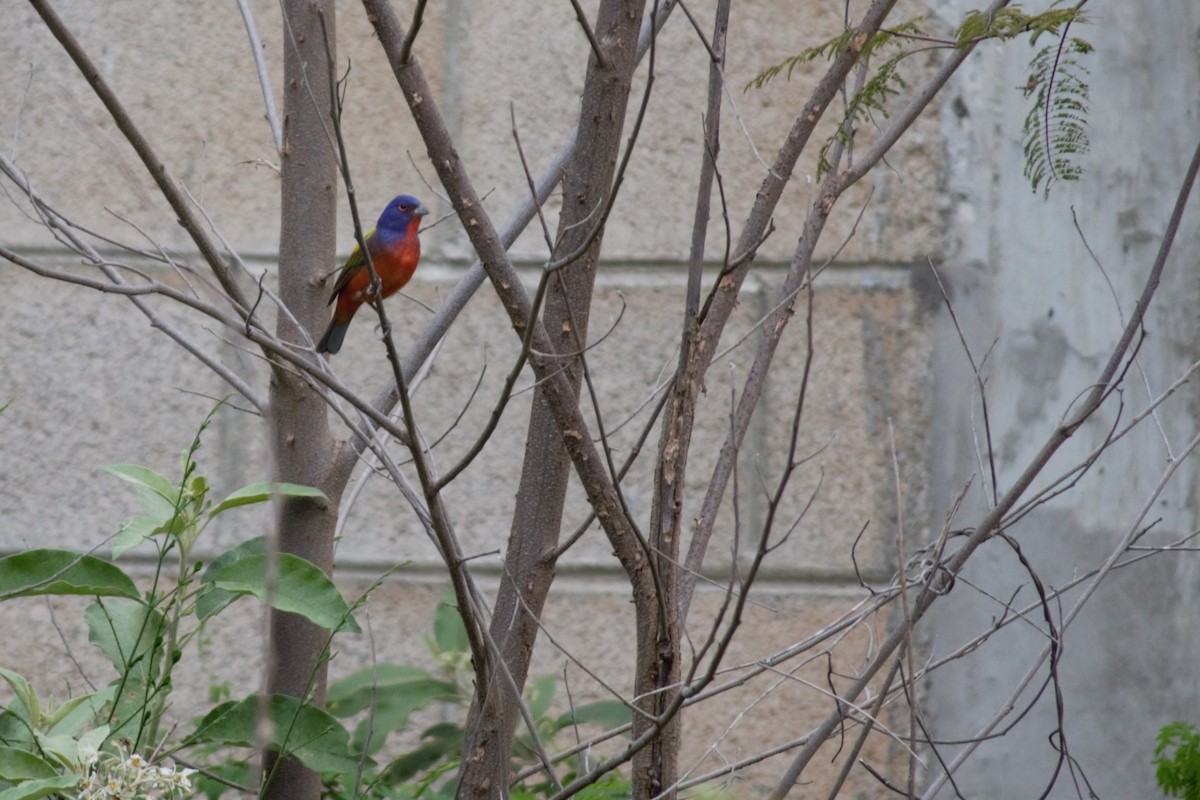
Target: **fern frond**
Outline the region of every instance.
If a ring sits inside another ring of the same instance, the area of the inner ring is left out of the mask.
[[[830,60],[854,45],[855,30],[848,28],[837,35],[816,46],[807,49],[763,70],[744,87],[744,91],[751,89],[760,89],[773,79],[783,74],[789,81],[797,68],[822,58]],[[922,36],[923,32],[920,26],[923,17],[918,17],[886,30],[881,30],[861,43],[859,57],[865,60],[896,40],[911,36]]]
[[[1029,79],[1023,89],[1025,96],[1036,95],[1035,103],[1025,118],[1023,127],[1024,173],[1036,193],[1041,187],[1044,197],[1048,197],[1051,186],[1056,180],[1077,180],[1083,172],[1078,160],[1091,150],[1086,128],[1088,106],[1088,86],[1085,79],[1088,73],[1078,57],[1092,53],[1092,47],[1086,41],[1072,37],[1062,39],[1057,45],[1044,47],[1031,61]]]
[[[959,49],[986,39],[1009,40],[1027,33],[1031,34],[1031,43],[1035,43],[1040,36],[1047,34],[1057,37],[1072,23],[1084,19],[1080,8],[1057,9],[1053,8],[1037,14],[1027,14],[1019,3],[991,12],[970,11],[956,33],[956,45]]]
[[[829,147],[836,141],[849,146],[856,124],[866,119],[873,111],[887,117],[887,101],[909,87],[908,82],[900,73],[898,68],[902,60],[912,54],[906,51],[895,54],[883,61],[858,92],[851,97],[846,107],[843,124],[839,126],[836,134],[821,147],[818,155],[817,180],[821,179],[833,167],[828,158]]]

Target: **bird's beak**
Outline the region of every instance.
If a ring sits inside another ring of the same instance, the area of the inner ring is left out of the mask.
[[[413,216],[422,217],[428,215],[429,211],[427,207],[423,204],[419,204],[416,209],[411,212]]]

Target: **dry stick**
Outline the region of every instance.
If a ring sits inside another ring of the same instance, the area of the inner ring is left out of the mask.
[[[653,430],[654,425],[665,406],[670,395],[664,393],[655,406],[641,433],[617,473],[617,479],[619,483],[632,467]],[[562,541],[551,557],[556,561],[584,535],[596,518],[595,509],[590,509],[583,522],[578,525],[573,533]]]
[[[487,277],[482,261],[476,261],[445,299],[433,318],[410,348],[403,362],[405,375],[413,374],[425,361],[435,345],[443,338],[451,325]],[[576,133],[574,129],[536,183],[536,200],[524,199],[511,216],[500,233],[500,242],[505,249],[513,244],[519,235],[533,218],[537,209],[549,198],[561,177],[566,164],[573,156],[576,145]],[[675,5],[674,0],[661,3],[655,28],[649,25],[644,26],[638,41],[638,59],[648,52],[651,39],[665,23]],[[347,442],[336,461],[337,470],[349,472],[357,461],[357,454],[363,448],[363,442],[355,437]],[[391,409],[398,402],[394,383],[376,398],[373,406],[384,411]],[[372,4],[364,3],[368,16],[372,16]]]
[[[984,517],[963,546],[946,564],[941,578],[936,578],[923,588],[913,604],[912,621],[913,626],[924,616],[951,577],[958,573],[976,549],[1001,527],[1005,516],[1046,466],[1052,456],[1099,407],[1113,387],[1111,382],[1143,322],[1146,311],[1157,289],[1200,166],[1200,145],[1198,145],[1183,181],[1158,253],[1132,315],[1100,376],[1076,413],[1054,430],[1039,452],[997,504]],[[769,800],[782,800],[798,780],[800,774],[838,723],[839,714],[829,716],[816,730],[812,738],[781,778]],[[857,697],[907,635],[903,628],[898,628],[882,643],[876,656],[843,696],[848,701]]]
[[[770,670],[769,665],[792,658],[802,650],[809,649],[829,636],[824,635],[807,640],[803,648],[790,648],[777,657],[756,662],[738,679],[715,686],[688,699],[684,707],[690,707],[741,686]],[[684,789],[704,783],[804,745],[811,738],[807,734],[699,776],[682,781],[677,788]],[[975,649],[995,632],[1043,606],[1040,599],[1026,608],[1017,610],[1006,619],[999,621],[977,639],[967,643],[954,652],[923,667],[918,678],[935,670]],[[559,761],[627,732],[630,726],[626,724],[591,737],[554,755],[552,760]],[[1200,536],[1200,528],[1172,543],[1140,554],[1128,560],[1114,563],[1112,568],[1117,569],[1131,565],[1157,554],[1185,550],[1187,542]],[[1054,600],[1097,575],[1098,570],[1083,574],[1060,587],[1048,591],[1047,598]],[[850,624],[855,625],[877,613],[880,604],[874,604],[855,613]],[[517,774],[518,781],[537,773],[541,767],[529,767]],[[830,626],[822,633],[827,634],[835,628],[845,633],[847,628],[845,623]],[[742,665],[733,669],[743,669],[748,665]]]
[[[578,0],[570,0],[580,26],[583,30],[598,64],[604,68],[608,68],[608,62],[604,53],[599,43],[596,38],[595,34],[588,22],[586,15]]]
[[[564,797],[597,779],[601,774],[614,768],[649,743],[670,723],[689,700],[698,699],[717,676],[722,661],[732,643],[749,600],[750,590],[767,557],[782,541],[772,544],[768,541],[772,521],[768,520],[766,531],[736,595],[729,622],[720,638],[716,640],[717,628],[713,628],[711,634],[715,641],[715,650],[701,678],[691,680],[685,685],[677,687],[669,702],[660,712],[654,726],[632,742],[625,751],[602,763],[590,774],[577,779],[555,798]],[[771,519],[777,509],[791,474],[790,468],[781,479],[771,505]],[[798,402],[790,455],[794,457],[800,413],[803,407],[803,395]]]
[[[137,153],[152,178],[219,281],[238,315],[257,325],[248,315],[252,305],[244,295],[229,267],[222,258],[174,180],[85,51],[46,0],[31,0],[32,5],[88,82],[125,138]]]
[[[679,373],[693,376],[687,385],[676,387],[676,396],[664,424],[664,454],[673,453],[671,461],[661,466],[674,474],[674,481],[682,484],[694,421],[694,407],[714,349],[730,317],[758,246],[767,234],[774,209],[812,132],[858,58],[862,43],[877,31],[896,0],[874,0],[858,27],[854,39],[860,45],[845,49],[837,55],[793,125],[758,193],[737,244],[699,314],[699,327],[692,332],[693,343],[688,347],[689,362]],[[701,518],[693,534],[692,551],[706,548],[713,521]],[[680,588],[679,607],[686,616],[694,583],[686,570]],[[688,567],[695,569],[694,559],[689,551]],[[664,490],[656,493],[656,502],[662,502]],[[676,525],[681,516],[675,513]]]
[[[499,398],[493,407],[488,421],[474,443],[451,469],[443,474],[438,484],[439,489],[447,485],[469,466],[490,439],[501,419],[504,411],[514,392],[515,385],[526,365],[532,344],[533,326],[529,326],[522,337],[519,354],[502,387]],[[510,115],[512,122],[512,131],[518,154],[530,188],[530,198],[544,232],[548,247],[553,250],[549,232],[542,213],[535,184],[527,164],[516,126],[515,111],[510,103]],[[539,314],[549,283],[550,273],[543,271],[534,297],[531,317]]]
[[[404,374],[410,374],[424,361],[437,342],[442,338],[470,299],[484,282],[487,276],[481,261],[475,261],[444,301],[436,314],[416,341],[404,360]],[[567,163],[575,153],[576,135],[574,129],[536,183],[535,200],[523,196],[500,232],[500,240],[505,248],[510,247],[552,193],[562,176]],[[667,0],[660,5],[656,28],[644,27],[637,41],[637,58],[642,59],[650,50],[650,40],[662,27],[676,4],[673,0]],[[396,404],[395,392],[397,387],[393,386],[378,398],[376,404],[383,408]],[[368,16],[372,15],[372,5],[365,4]]]
[[[284,346],[247,314],[252,306],[243,295],[227,265],[223,262],[184,198],[151,148],[83,50],[45,0],[31,0],[51,31],[59,40],[93,87],[123,133],[131,143],[218,279],[235,309],[248,325],[244,333],[250,340],[261,347],[268,358],[281,357],[301,371],[312,368],[307,362],[284,350]],[[370,408],[332,376],[319,375],[317,379],[353,404],[375,424],[401,440],[405,433],[377,409],[395,405],[394,388],[389,392],[390,402],[378,401]],[[421,359],[409,358],[407,372],[414,372],[443,333],[457,311],[443,318],[439,334],[430,340],[422,339],[415,349]],[[365,444],[356,438],[337,461],[337,469],[349,472]],[[236,331],[242,326],[217,313],[208,314]],[[547,197],[558,175],[554,174],[542,183]],[[513,240],[528,219],[507,229]],[[254,397],[237,384],[230,382],[254,403]],[[479,286],[476,281],[464,294],[463,301]],[[209,367],[226,377],[211,361],[202,358]],[[189,351],[201,357],[196,348],[188,347]],[[518,220],[525,209],[518,211]]]
[[[1115,288],[1104,266],[1091,247],[1083,231],[1073,206],[1071,210],[1073,224],[1081,242],[1099,271],[1109,289],[1114,301],[1114,306],[1121,324],[1125,324],[1125,317]],[[1156,412],[1154,418],[1155,425],[1169,457],[1174,457],[1169,439]],[[1153,398],[1153,390],[1148,376],[1139,360],[1136,364],[1149,400]]]
[[[449,518],[437,480],[426,457],[389,320],[379,288],[381,282],[368,247],[358,210],[341,121],[342,105],[336,87],[332,47],[326,31],[325,45],[328,63],[333,127],[341,172],[351,211],[355,235],[371,279],[372,292],[371,303],[380,321],[388,361],[392,368],[398,391],[405,427],[408,433],[408,447],[426,503],[439,549],[450,573],[451,581],[471,650],[476,679],[481,683],[488,679],[495,665],[496,647],[488,638],[484,614],[484,604]],[[528,718],[528,712],[525,708],[525,716],[536,745],[537,731]],[[413,38],[411,34],[405,41],[405,53],[411,48]],[[558,783],[548,762],[544,762],[549,776]],[[326,30],[322,15],[322,30]]]
[[[1036,505],[1064,492],[1066,488],[1063,484],[1069,481],[1072,486],[1085,471],[1093,465],[1105,449],[1126,436],[1147,417],[1155,417],[1158,410],[1167,399],[1190,381],[1192,376],[1200,369],[1200,360],[1191,364],[1170,386],[1150,401],[1144,409],[1133,416],[1124,427],[1109,433],[1101,443],[1075,465],[1066,471],[1059,477],[1049,482],[1022,504],[1014,508],[1012,514],[1019,517],[1028,513]]]
[[[278,293],[264,284],[267,273],[265,268],[256,281],[259,294],[268,298],[276,308],[278,313],[284,314],[300,334],[303,345],[310,347],[314,345],[308,332],[295,316],[291,309],[284,303]],[[252,275],[248,266],[222,233],[204,207],[185,185],[181,188],[203,218],[211,231],[229,256],[241,271],[247,275]],[[207,285],[211,285],[203,275],[197,275]],[[164,259],[178,270],[173,261],[166,259],[164,253]]]
[[[783,545],[800,520],[805,516],[816,496],[815,490],[808,503],[800,512],[795,522],[772,544],[771,538],[781,504],[796,469],[800,463],[796,458],[803,415],[807,399],[812,367],[815,360],[815,351],[813,343],[814,295],[810,279],[808,285],[805,321],[807,336],[803,368],[789,435],[786,465],[776,484],[775,490],[768,499],[768,508],[756,552],[749,569],[739,588],[739,595],[731,620],[706,672],[707,682],[714,679],[721,662],[732,641],[733,635],[739,625],[756,576],[769,553]],[[738,407],[733,407],[730,414],[730,430],[737,425]],[[737,467],[735,458],[732,474],[734,480],[735,504],[737,492]],[[685,694],[696,694],[690,686]],[[733,553],[735,564],[737,555]]]
[[[568,363],[573,385],[578,391],[580,372],[590,394],[600,444],[623,516],[642,548],[647,571],[632,582],[637,638],[634,688],[640,713],[633,721],[634,738],[649,727],[657,733],[633,759],[633,796],[645,797],[672,780],[678,744],[678,725],[661,723],[661,712],[678,677],[678,640],[670,565],[664,566],[652,534],[649,542],[637,528],[620,488],[584,346],[597,258],[600,252],[601,233],[612,210],[641,132],[656,77],[656,39],[652,39],[641,99],[619,165],[615,163],[636,61],[626,42],[636,34],[645,3],[604,2],[598,14],[596,26],[612,44],[612,65],[608,72],[594,60],[588,66],[580,119],[580,143],[595,152],[579,152],[562,184],[566,204],[560,222],[559,248],[544,269],[550,271],[577,264],[556,283],[555,302],[547,304],[547,324],[569,336],[581,352]],[[568,465],[550,462],[543,466],[528,461],[522,476],[522,492],[537,491],[542,485],[552,494],[547,514],[518,510],[513,534],[532,521],[539,538],[508,555],[522,582],[533,588],[530,603],[539,606],[550,588],[553,566],[541,556],[557,546]],[[552,432],[544,403],[538,403],[531,418],[531,435],[553,445],[554,459],[560,459],[557,432]],[[649,8],[650,28],[656,28],[657,1]],[[514,593],[516,584],[506,584],[501,595]],[[526,654],[514,647],[512,657],[526,660]],[[596,770],[582,779],[589,782],[603,774]],[[526,620],[521,633],[533,635]]]
[[[252,13],[247,0],[236,0],[250,44],[264,101],[266,119],[270,128],[277,153],[283,149],[282,129],[271,84],[269,71],[266,64],[263,44],[257,30]]]
[[[799,158],[817,125],[861,52],[861,43],[838,52],[794,122],[755,198],[755,202],[747,218],[723,277],[728,280],[710,299],[702,313],[703,323],[699,336],[702,343],[709,344],[718,340],[737,301],[738,291],[748,272],[756,250],[768,229],[774,210]],[[863,42],[877,31],[897,0],[874,0],[856,29],[852,41]]]
[[[204,313],[227,328],[238,329],[238,320],[222,313],[215,307],[170,287],[155,283],[140,285],[106,282],[41,266],[0,245],[0,256],[38,275],[104,292],[128,296],[136,302],[142,295],[157,294]],[[402,440],[407,436],[406,432],[343,384],[331,374],[317,370],[292,347],[270,335],[253,329],[246,337],[266,352],[294,368],[296,373],[321,389],[329,391],[347,401],[377,427]],[[148,316],[153,326],[163,331],[261,410],[267,403],[222,364],[212,359],[203,350],[180,334],[150,308]],[[80,240],[74,240],[83,248],[81,252],[103,269],[110,266],[101,256]],[[358,430],[359,435],[366,435],[366,431]]]
[[[404,34],[391,8],[382,0],[364,0],[364,5],[382,44],[445,188],[449,191],[457,212],[516,330],[523,334],[529,325],[534,327],[530,360],[557,423],[565,434],[563,439],[591,503],[599,510],[600,519],[629,576],[645,575],[644,559],[628,520],[623,514],[603,462],[593,442],[567,376],[558,370],[557,360],[547,355],[557,351],[540,321],[531,319],[532,305],[495,229],[484,209],[453,145],[444,121],[433,99],[433,94],[417,62],[399,63],[394,58]]]
[[[411,51],[416,38],[422,25],[424,11],[428,0],[418,0],[414,9],[413,17],[408,34],[404,39],[399,56],[400,63],[409,63],[411,56]]]
[[[531,326],[535,327],[530,360],[543,394],[590,504],[594,507],[613,548],[638,595],[652,595],[651,579],[643,548],[613,486],[591,436],[568,376],[560,370],[556,359],[546,355],[557,351],[543,325],[531,316],[532,306],[461,162],[420,66],[414,61],[404,64],[395,58],[404,35],[391,8],[380,0],[364,0],[364,4],[395,74],[436,169],[515,329],[522,334]],[[662,726],[658,724],[637,741],[639,750],[656,737]],[[588,779],[595,781],[598,772]]]
[[[354,221],[354,234],[364,254],[373,289],[372,303],[384,332],[383,341],[398,391],[405,426],[409,434],[408,445],[425,500],[438,548],[450,572],[450,579],[471,650],[476,678],[480,686],[488,684],[494,671],[498,668],[532,737],[535,752],[554,786],[562,786],[539,739],[538,731],[495,642],[487,631],[486,604],[472,576],[446,509],[438,480],[426,458],[395,341],[391,334],[391,325],[378,290],[379,280],[366,240],[355,198],[341,122],[341,98],[337,96],[331,45],[326,35],[325,46],[329,59],[331,101],[334,112],[334,130],[342,175]],[[414,40],[415,28],[404,41],[404,53],[408,52]]]
[[[684,593],[680,600],[685,615],[694,589],[694,579],[689,584],[685,575],[698,573],[716,520],[716,511],[722,500],[732,467],[733,456],[746,429],[779,340],[779,336],[790,318],[789,309],[795,291],[801,284],[802,272],[808,268],[816,242],[839,196],[877,164],[919,115],[970,53],[971,46],[954,52],[854,166],[826,177],[816,201],[812,204],[803,235],[792,259],[781,297],[789,302],[777,305],[770,318],[777,324],[767,327],[743,392],[737,435],[726,442],[712,478],[694,530],[687,562],[690,572],[685,574]],[[730,272],[728,279],[731,285],[728,293],[714,295],[700,334],[707,342],[716,342],[732,310],[737,289],[746,273],[747,265]],[[821,111],[831,101],[841,82],[832,82],[832,67],[805,109],[822,99]],[[793,154],[791,137],[776,159],[777,170],[787,164],[793,167],[798,153]],[[854,39],[867,35],[882,24],[882,19],[870,14],[878,10],[873,6],[868,16],[875,24],[875,29],[866,28],[867,19],[859,27]],[[797,121],[792,136],[802,136],[806,142],[812,128],[798,128],[805,118],[804,114]],[[751,230],[751,220],[742,235],[738,250],[741,251]],[[1007,0],[998,0],[993,4],[992,11],[1006,4]],[[844,64],[843,80],[853,65],[853,62]],[[708,346],[703,350],[711,353],[713,348]],[[834,152],[840,155],[840,146]]]
[[[712,43],[705,42],[710,58],[707,107],[704,118],[705,137],[689,255],[687,286],[679,356],[672,389],[667,394],[669,405],[664,420],[658,455],[658,466],[654,474],[654,504],[650,529],[673,539],[672,557],[677,560],[685,476],[674,463],[685,464],[687,446],[682,437],[693,425],[696,395],[687,378],[699,321],[703,261],[709,221],[712,189],[720,147],[720,117],[724,78],[723,69],[731,0],[720,0],[715,11]],[[691,593],[686,587],[694,586],[695,578],[685,573],[676,585],[676,597],[671,598],[681,629],[686,619],[686,603],[679,603],[682,597]],[[730,242],[728,209],[723,206],[722,215],[726,228],[726,246],[725,259],[728,263]]]
[[[976,362],[946,288],[937,269],[933,265],[932,260],[927,259],[927,264],[934,277],[963,351],[972,370],[981,404],[981,409],[988,460],[988,472],[992,493],[990,501],[994,505],[999,494],[998,483],[998,473],[995,461],[995,454],[986,389],[986,383],[982,371],[983,364]]]
[[[1123,563],[1117,561],[1141,534],[1142,524],[1170,479],[1189,455],[1200,447],[1200,433],[1187,443],[1179,457],[1170,460],[1167,468],[1157,484],[1151,491],[1129,529],[1110,555],[1090,579],[1081,596],[1064,616],[1059,627],[1059,638],[1067,629],[1096,591],[1109,572],[1132,561]],[[1058,649],[1058,643],[1052,640],[1035,659],[999,712],[973,737],[969,746],[959,753],[954,760],[930,785],[921,796],[925,798],[932,797],[943,784],[999,723],[1007,715],[1007,711],[1025,689],[1046,659],[1055,659]],[[1053,597],[1059,597],[1071,586],[1067,586],[1053,593]],[[1046,608],[1047,600],[1043,597],[1036,605]]]
[[[115,270],[109,273],[113,266],[74,232],[78,229],[44,203],[16,168],[0,153],[0,171],[5,172],[43,213],[53,229],[60,231],[69,239],[70,246],[110,276],[112,283],[44,267],[0,246],[0,257],[39,275],[103,292],[129,296],[136,304],[140,296],[151,294],[161,295],[202,313],[232,330],[239,330],[266,355],[293,367],[298,374],[306,375],[348,402],[379,428],[400,439],[406,436],[406,432],[343,384],[337,377],[327,372],[314,370],[312,364],[294,347],[259,328],[242,329],[242,323],[211,305],[177,289],[154,282],[144,285],[132,285],[125,282]],[[154,326],[163,331],[217,374],[260,410],[266,406],[266,401],[236,375],[181,334],[150,307],[138,305]]]
[[[75,227],[45,204],[23,174],[0,153],[0,168],[21,190],[42,216],[43,220],[51,229],[60,231],[74,249],[103,271],[109,281],[102,281],[42,266],[0,245],[0,256],[14,264],[41,276],[76,284],[104,292],[126,295],[151,323],[230,385],[261,413],[266,409],[267,401],[238,375],[190,339],[157,312],[142,296],[149,294],[160,294],[208,315],[228,325],[235,326],[235,320],[223,314],[214,306],[188,294],[155,282],[145,285],[131,285],[92,247],[75,232]]]
[[[464,579],[466,596],[458,599],[460,606],[460,614],[464,615],[464,625],[477,620],[479,636],[491,657],[483,669],[476,668],[477,680],[484,683],[491,666],[497,666],[530,734],[534,750],[546,775],[556,788],[561,788],[561,783],[553,769],[552,762],[539,737],[537,727],[512,675],[502,657],[500,650],[483,621],[485,603],[467,568],[468,559],[463,556],[452,530],[440,531],[438,525],[449,526],[448,518],[441,503],[440,491],[445,482],[434,479],[432,485],[426,485],[422,476],[427,503],[441,510],[442,518],[431,517],[430,531],[435,543],[451,571],[453,581],[461,571]],[[398,382],[402,389],[401,400],[411,425],[411,410],[398,362],[394,359],[393,363]],[[402,476],[388,458],[389,471],[400,486]],[[446,544],[454,546],[452,551],[446,551]],[[414,429],[413,441],[419,440]],[[481,663],[476,657],[472,663]]]
[[[718,509],[723,499],[730,475],[736,470],[736,461],[749,426],[750,419],[761,397],[776,349],[792,315],[797,296],[802,289],[807,289],[808,309],[808,354],[804,379],[806,385],[812,350],[812,313],[814,272],[810,266],[813,252],[833,204],[822,199],[814,203],[780,293],[780,300],[761,322],[765,330],[744,385],[743,391],[706,493],[687,557],[685,578],[679,600],[682,613],[686,616],[712,532]],[[788,458],[793,458],[799,421],[799,412],[793,422],[792,448]],[[839,163],[843,148],[839,142],[835,147],[832,161],[835,166]],[[796,466],[790,460],[787,475]],[[832,176],[825,181],[827,186],[832,180]]]
[[[897,521],[896,526],[897,555],[900,565],[908,565],[905,525],[903,487],[892,419],[888,417],[889,442],[896,496]],[[907,635],[896,661],[899,665],[904,658],[908,663],[907,681],[902,677],[902,684],[906,687],[916,680],[913,656],[914,645],[912,637],[913,627],[910,608],[908,587],[906,583],[907,571],[902,567],[900,571],[900,587],[899,596],[903,619],[901,624]],[[918,711],[916,705],[915,690],[905,689],[909,697],[909,767],[907,777],[907,795],[911,797],[915,790],[916,768],[917,761],[916,752],[917,719]]]

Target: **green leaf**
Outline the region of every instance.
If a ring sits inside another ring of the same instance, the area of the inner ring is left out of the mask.
[[[467,652],[469,648],[469,640],[452,591],[447,591],[435,610],[434,621],[434,637],[436,645],[440,653],[458,653]]]
[[[110,659],[120,675],[110,685],[113,707],[109,716],[118,727],[113,734],[136,738],[148,716],[153,714],[155,705],[151,698],[152,689],[160,677],[165,650],[162,641],[164,622],[159,613],[139,603],[121,599],[98,600],[87,608],[84,616],[89,629],[89,639]]]
[[[146,539],[161,531],[166,521],[149,515],[137,515],[126,520],[112,541],[112,557],[116,559]]]
[[[121,597],[136,599],[140,595],[132,580],[120,568],[98,558],[66,550],[40,549],[29,551],[0,559],[0,600],[22,596],[49,595],[77,595]]]
[[[391,783],[396,783],[410,779],[418,773],[447,758],[455,759],[459,757],[463,733],[460,727],[451,723],[438,723],[422,732],[422,739],[418,747],[403,754],[390,763],[385,772],[386,780]]]
[[[550,674],[535,678],[527,692],[529,696],[528,705],[531,716],[536,721],[545,716],[554,697],[556,689],[556,675]]]
[[[206,767],[207,775],[195,774],[192,778],[195,789],[194,797],[209,800],[219,800],[223,796],[227,796],[231,785],[248,786],[257,776],[257,772],[252,776],[249,764],[244,760],[233,762],[225,762],[218,764],[211,764]],[[214,776],[218,776],[224,780],[216,780]]]
[[[1165,794],[1171,797],[1182,797],[1188,800],[1200,799],[1200,731],[1190,724],[1177,721],[1164,726],[1159,732],[1152,762],[1156,767],[1156,779]],[[1167,751],[1173,748],[1173,752],[1168,756]]]
[[[89,629],[89,640],[107,656],[119,673],[123,673],[135,665],[141,665],[139,672],[151,677],[146,658],[152,651],[163,627],[163,621],[161,615],[139,602],[118,599],[105,602],[99,600],[88,607],[85,612],[85,620]]]
[[[366,668],[336,681],[329,686],[327,698],[330,712],[340,717],[350,716],[368,707],[372,701],[393,693],[421,699],[425,703],[436,701],[456,702],[460,699],[457,686],[453,682],[435,679],[426,670],[408,665],[383,664],[373,668]]]
[[[90,737],[100,736],[99,741],[95,745],[98,749],[107,736],[108,726],[94,727],[102,710],[113,701],[115,694],[114,688],[110,686],[93,693],[70,699],[57,708],[47,714],[44,723],[45,732],[56,735],[78,736],[81,744]],[[87,733],[79,734],[90,728]]]
[[[50,735],[36,734],[36,747],[38,751],[58,762],[61,767],[70,769],[79,762],[79,744],[73,737],[58,734]]]
[[[10,707],[0,710],[0,740],[11,745],[19,745],[26,749],[32,749],[34,740],[28,720],[22,714],[23,709]]]
[[[272,694],[268,704],[268,714],[272,724],[270,744],[284,754],[297,756],[307,767],[320,772],[353,773],[358,769],[359,760],[349,747],[349,735],[345,728],[330,714],[292,697]],[[255,733],[259,698],[252,695],[240,701],[230,701],[215,708],[200,721],[195,732],[185,739],[185,745],[205,743],[251,747],[257,745]]]
[[[371,714],[357,725],[352,742],[359,752],[375,753],[382,746],[390,732],[403,730],[412,712],[436,702],[456,702],[460,700],[458,686],[452,682],[434,679],[425,670],[405,665],[385,664],[373,669],[364,669],[330,685],[328,696],[328,710],[337,717],[348,717],[368,708],[372,709]]]
[[[169,503],[173,510],[179,500],[181,489],[165,477],[151,469],[138,465],[114,465],[106,468],[106,471],[121,479],[149,489]]]
[[[278,610],[298,614],[327,629],[337,631],[361,632],[340,592],[329,577],[312,563],[293,555],[281,553],[279,557],[279,577],[269,604]],[[238,594],[252,594],[267,603],[266,568],[267,556],[262,554],[246,556],[208,571],[204,579],[217,588]]]
[[[38,780],[25,782],[19,785],[0,792],[0,800],[34,800],[38,798],[49,797],[78,786],[79,779],[77,775],[66,774]]]
[[[1058,180],[1077,180],[1084,172],[1080,161],[1089,154],[1090,146],[1086,125],[1089,89],[1086,80],[1088,71],[1080,58],[1091,52],[1091,45],[1072,36],[1055,46],[1044,47],[1030,62],[1028,80],[1021,89],[1026,96],[1034,95],[1035,102],[1025,118],[1023,128],[1024,173],[1035,192],[1041,189],[1044,198],[1048,197],[1052,184]]]
[[[202,579],[202,590],[197,598],[195,608],[198,618],[202,621],[209,619],[242,595],[216,588],[211,581],[211,576],[227,565],[248,556],[263,555],[266,550],[266,541],[264,537],[256,537],[240,544],[220,555],[209,564]]]
[[[82,728],[71,729],[76,725],[89,722],[95,715],[97,697],[99,693],[82,695],[69,699],[47,714],[45,721],[45,727],[48,732],[73,735],[79,732]]]
[[[174,490],[176,495],[173,499],[164,498],[156,492],[140,485],[137,490],[138,499],[147,516],[159,520],[161,524],[165,525],[181,512],[184,504],[177,488]]]
[[[578,706],[574,709],[559,716],[555,722],[555,731],[560,730],[574,723],[581,724],[593,724],[609,730],[628,724],[632,721],[632,711],[626,704],[616,700],[604,700]]]
[[[9,747],[0,747],[0,780],[11,782],[25,781],[56,776],[58,772],[52,765],[34,754],[21,749]]]
[[[210,517],[230,508],[264,502],[275,496],[294,497],[306,497],[326,499],[326,495],[319,489],[298,484],[286,483],[259,482],[244,487],[232,493],[208,513]]]
[[[8,669],[0,668],[0,676],[9,684],[25,712],[24,718],[35,731],[41,727],[41,704],[36,692],[30,683],[20,674]]]

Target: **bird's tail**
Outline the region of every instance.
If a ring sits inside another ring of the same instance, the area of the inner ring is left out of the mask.
[[[349,322],[340,323],[335,320],[333,320],[315,349],[317,353],[337,354],[340,349],[349,326]]]

